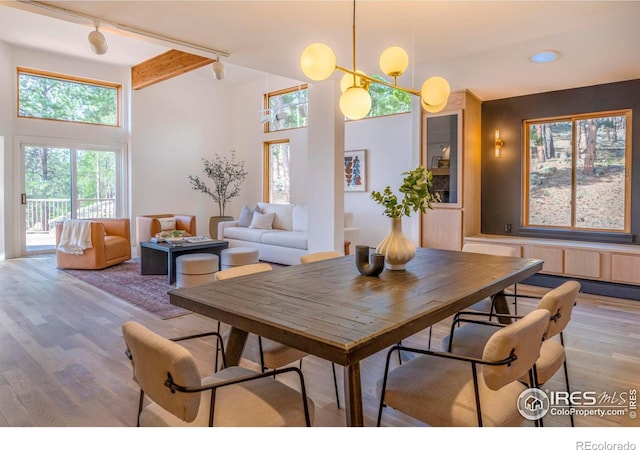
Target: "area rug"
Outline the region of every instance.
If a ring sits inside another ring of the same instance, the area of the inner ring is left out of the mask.
[[[91,285],[103,290],[164,319],[180,316],[191,312],[187,310],[170,304],[167,291],[176,287],[169,285],[167,275],[141,275],[140,257],[136,257],[130,260],[102,270],[86,270],[64,269],[64,272]]]

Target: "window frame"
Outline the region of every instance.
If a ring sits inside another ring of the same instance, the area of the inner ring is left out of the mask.
[[[270,111],[270,99],[273,97],[279,96],[298,91],[307,90],[307,104],[308,102],[308,83],[299,85],[274,91],[268,92],[263,95],[263,106],[265,111]],[[308,118],[307,120],[307,125],[302,126],[271,130],[270,125],[271,120],[266,121],[264,125],[264,133],[271,133],[275,132],[282,131],[294,130],[308,127]],[[271,114],[268,115],[271,117]]]
[[[271,155],[270,146],[277,144],[289,144],[289,150],[291,150],[290,145],[290,139],[279,139],[277,140],[265,141],[263,144],[263,201],[266,203],[270,203],[271,179]]]
[[[614,110],[523,120],[522,134],[523,138],[522,191],[522,231],[533,231],[553,234],[564,232],[579,235],[603,236],[608,235],[628,235],[631,231],[631,198],[632,144],[632,130],[633,126],[631,109]],[[579,131],[575,123],[583,120],[604,118],[612,116],[625,116],[626,123],[625,134],[625,176],[624,229],[587,228],[575,226],[576,208],[576,174],[578,161],[576,144],[577,140],[576,135]],[[571,159],[572,163],[571,184],[571,222],[570,226],[537,225],[529,223],[530,188],[530,170],[531,166],[530,149],[530,129],[532,125],[541,124],[564,121],[571,122]]]
[[[16,117],[20,119],[30,119],[79,124],[120,128],[122,125],[122,84],[110,82],[46,71],[18,66],[16,77]],[[85,84],[98,87],[116,89],[116,124],[106,124],[71,120],[20,115],[20,74],[32,75],[36,77],[47,78],[67,82]]]

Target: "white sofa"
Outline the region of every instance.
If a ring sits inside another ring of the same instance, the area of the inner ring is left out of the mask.
[[[245,226],[238,226],[238,221],[220,222],[218,226],[218,237],[229,242],[229,247],[250,247],[259,250],[259,260],[287,265],[300,264],[300,256],[309,253],[308,246],[308,211],[307,206],[294,204],[274,204],[258,202],[257,206],[262,214],[274,214],[272,229],[258,229]],[[357,228],[350,227],[349,230],[345,230],[345,240],[349,240],[354,244],[357,237]],[[345,217],[345,222],[351,222],[351,215],[347,213]]]

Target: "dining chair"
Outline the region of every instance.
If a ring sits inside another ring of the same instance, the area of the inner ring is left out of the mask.
[[[570,320],[581,285],[572,279],[551,290],[544,295],[536,306],[536,310],[547,310],[550,314],[550,319],[543,343],[540,350],[540,356],[536,363],[536,378],[534,386],[526,379],[519,380],[531,387],[542,386],[563,367],[565,381],[567,393],[571,392],[570,387],[563,333]],[[492,320],[489,314],[469,311],[463,311],[455,315],[450,334],[441,341],[441,349],[452,353],[475,357],[481,356],[483,346],[497,330],[505,325]],[[574,427],[574,416],[570,414],[571,427]],[[519,316],[508,316],[513,319]],[[557,336],[559,339],[551,339]]]
[[[517,426],[525,419],[517,409],[518,397],[528,388],[518,380],[528,373],[530,380],[534,379],[534,364],[538,360],[544,333],[548,325],[550,314],[545,310],[535,310],[521,319],[499,329],[486,343],[481,359],[447,352],[439,352],[396,345],[390,349],[387,355],[384,375],[378,386],[380,399],[377,422],[380,427],[383,408],[388,406],[433,426]],[[407,351],[421,355],[389,371],[391,356],[394,351]]]
[[[462,248],[462,252],[485,254],[499,256],[519,257],[520,256],[515,248],[510,246],[479,243],[465,243]],[[479,301],[468,307],[468,309],[480,311],[485,311],[491,313],[495,312],[495,296],[492,296]],[[431,349],[433,327],[429,327],[428,336],[428,343],[427,348]],[[517,315],[517,307],[516,300],[514,300],[514,307]],[[514,283],[514,293],[517,293],[517,289]],[[505,293],[510,294],[507,290]]]
[[[276,373],[296,372],[300,385],[300,392],[278,381],[269,374],[258,373],[238,366],[224,368],[216,373],[202,378],[194,357],[187,349],[173,340],[164,338],[137,322],[129,321],[122,326],[123,335],[127,348],[126,353],[132,363],[133,377],[140,388],[137,419],[137,426],[250,426],[254,427],[277,426],[312,426],[315,405],[307,396],[302,372],[296,368],[279,369]]]
[[[335,251],[322,251],[318,252],[315,252],[300,256],[300,263],[303,264],[311,263],[312,262],[335,258],[342,256],[344,256]]]
[[[302,366],[302,359],[308,354],[291,347],[257,335],[250,333],[247,339],[247,343],[243,357],[259,365],[262,372],[271,371],[286,366],[294,362],[298,361],[300,370]],[[225,269],[216,273],[216,280],[222,280],[229,279],[260,272],[272,270],[271,264],[265,263],[257,263]],[[333,368],[334,383],[338,409],[340,406],[337,385],[337,377],[334,365]],[[251,348],[257,348],[257,354],[249,349]]]

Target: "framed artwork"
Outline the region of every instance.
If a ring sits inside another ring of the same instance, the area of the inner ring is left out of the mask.
[[[344,158],[344,188],[345,192],[366,192],[367,175],[366,150],[362,150],[346,151]]]

